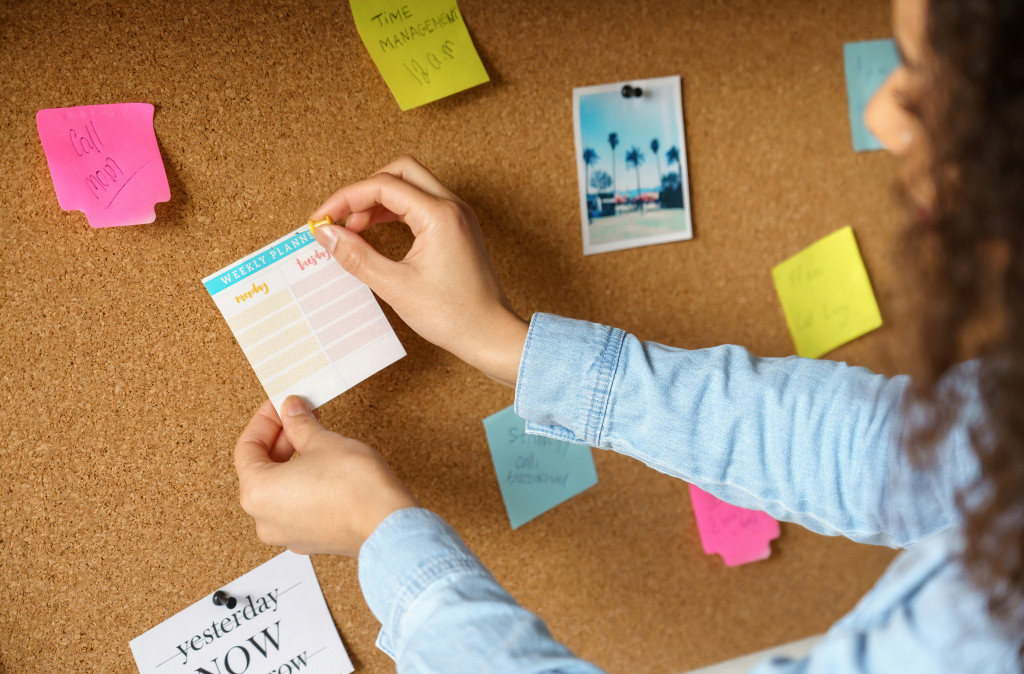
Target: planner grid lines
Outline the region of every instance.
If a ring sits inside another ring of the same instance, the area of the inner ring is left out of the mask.
[[[318,244],[308,227],[303,226],[205,278],[203,282],[277,411],[288,395],[301,395],[314,409],[407,355],[370,289],[340,266],[331,253]]]
[[[273,397],[306,378],[349,356],[390,332],[390,326],[370,290],[335,264],[329,264],[302,281],[289,285],[281,273],[286,286],[227,320],[257,375],[264,384],[269,396]]]

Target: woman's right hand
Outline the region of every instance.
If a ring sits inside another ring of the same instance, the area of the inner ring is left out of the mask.
[[[329,214],[335,222],[347,218],[346,226],[324,225],[316,227],[316,238],[347,271],[367,285],[413,329],[430,342],[445,349],[500,382],[514,387],[529,324],[512,310],[490,263],[475,212],[412,157],[400,157],[370,178],[342,188],[326,200],[311,216],[316,221]],[[404,259],[396,262],[380,254],[358,234],[377,224],[398,221],[408,225],[416,239]]]

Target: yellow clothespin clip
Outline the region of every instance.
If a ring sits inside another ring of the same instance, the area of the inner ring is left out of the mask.
[[[328,215],[325,215],[323,219],[318,221],[314,221],[311,219],[307,221],[308,226],[311,233],[315,236],[316,227],[324,225],[329,225],[333,224],[332,218]]]

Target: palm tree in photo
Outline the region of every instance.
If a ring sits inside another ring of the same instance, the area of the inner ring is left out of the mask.
[[[662,185],[661,184],[663,180],[663,176],[660,165],[660,158],[658,153],[660,148],[660,144],[657,138],[653,138],[650,143],[650,147],[654,156],[656,160],[658,173],[659,177],[658,185]]]
[[[596,151],[591,148],[585,148],[582,156],[585,166],[585,171],[586,179],[584,187],[584,191],[586,196],[587,208],[587,218],[588,224],[591,220],[591,204],[589,196],[590,174],[591,167],[599,159]]]
[[[669,173],[668,178],[676,178],[668,189],[663,183],[663,205],[672,208],[684,208],[685,204],[683,200],[682,176],[681,159],[678,147],[673,146],[666,152],[667,164],[669,170],[674,162],[678,168],[678,173]]]
[[[681,170],[681,163],[679,151],[676,146],[672,146],[666,153],[667,161],[667,166],[670,167],[674,163],[679,167],[680,171],[680,176],[682,175]]]
[[[619,139],[617,133],[613,132],[609,134],[608,142],[612,150],[612,184],[613,198],[617,188],[616,175],[615,149],[619,144]]]
[[[636,170],[637,180],[637,199],[641,215],[643,214],[643,206],[640,197],[641,193],[639,168],[644,162],[645,157],[638,147],[632,146],[625,156],[627,168],[631,167]]]
[[[586,185],[590,186],[590,167],[596,163],[599,157],[594,149],[590,148],[585,148],[583,155],[583,160],[585,165],[586,177]]]

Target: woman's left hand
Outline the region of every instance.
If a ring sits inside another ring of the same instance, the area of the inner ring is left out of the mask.
[[[332,553],[356,556],[362,544],[385,518],[396,510],[419,506],[418,502],[397,478],[379,453],[364,443],[326,430],[300,398],[291,396],[282,405],[282,419],[269,400],[262,405],[240,436],[234,451],[235,466],[239,477],[241,506],[255,521],[257,536],[267,544],[286,547],[299,554]]]

